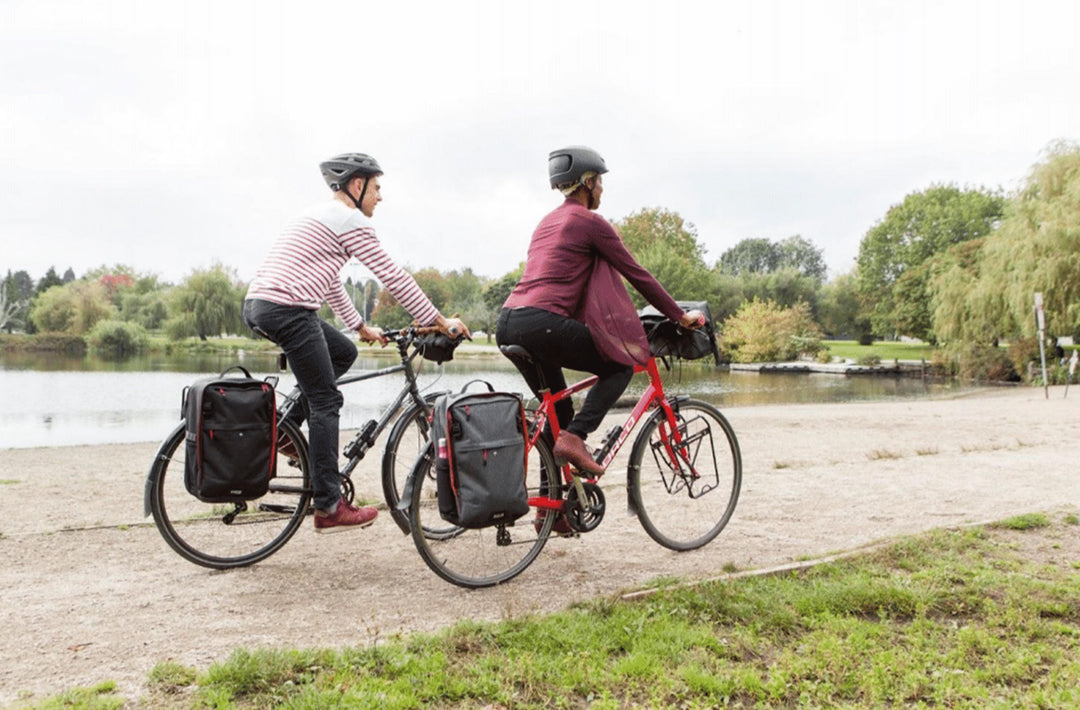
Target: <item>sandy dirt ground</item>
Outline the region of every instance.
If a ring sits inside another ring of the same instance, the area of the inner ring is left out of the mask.
[[[533,566],[511,583],[489,590],[467,591],[440,581],[421,561],[412,544],[385,514],[370,529],[317,537],[308,523],[275,557],[249,568],[218,573],[191,564],[172,552],[142,513],[143,483],[156,443],[0,451],[0,705],[111,679],[128,698],[143,695],[147,671],[165,659],[204,669],[237,647],[295,647],[365,645],[401,633],[439,630],[461,619],[496,620],[561,609],[576,601],[645,588],[658,577],[715,578],[724,568],[759,569],[850,550],[899,535],[1039,511],[1056,514],[1075,511],[1080,499],[1080,390],[1050,389],[987,389],[953,399],[733,408],[726,411],[742,445],[745,481],[733,521],[718,539],[700,551],[678,554],[657,546],[625,511],[625,453],[603,480],[609,512],[598,529],[576,539],[553,539]],[[357,478],[361,496],[378,498],[377,456],[369,456]],[[601,431],[626,415],[614,414]]]

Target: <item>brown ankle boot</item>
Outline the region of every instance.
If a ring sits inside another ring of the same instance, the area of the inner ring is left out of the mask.
[[[566,430],[560,432],[554,447],[553,452],[556,457],[565,459],[581,471],[596,476],[602,474],[605,470],[602,465],[596,462],[586,447],[582,438]]]

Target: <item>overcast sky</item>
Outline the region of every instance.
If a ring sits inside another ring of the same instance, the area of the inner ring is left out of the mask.
[[[798,233],[822,248],[832,276],[852,268],[862,235],[908,194],[936,183],[1015,190],[1052,140],[1080,138],[1080,2],[1065,1],[723,2],[468,2],[203,2],[0,0],[0,271],[25,269],[37,280],[50,265],[76,271],[120,263],[174,282],[219,260],[248,280],[283,223],[328,193],[316,167],[320,160],[342,151],[370,152],[387,171],[375,223],[385,246],[401,264],[500,276],[520,263],[535,223],[560,200],[546,185],[546,154],[565,144],[590,144],[608,160],[602,214],[613,221],[645,207],[667,207],[695,226],[710,263],[743,238],[781,239]]]

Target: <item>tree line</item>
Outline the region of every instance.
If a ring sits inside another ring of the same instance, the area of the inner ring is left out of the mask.
[[[614,223],[630,251],[679,300],[707,300],[716,320],[722,324],[743,313],[754,320],[795,308],[821,335],[862,339],[912,337],[945,347],[992,347],[1004,340],[1030,339],[1036,334],[1031,302],[1035,291],[1044,293],[1049,331],[1059,336],[1080,334],[1080,147],[1063,142],[1051,145],[1016,193],[936,183],[906,196],[864,233],[854,268],[829,279],[821,248],[799,234],[777,240],[753,237],[741,240],[708,264],[696,227],[677,213],[663,208],[644,208]],[[0,286],[0,330],[88,335],[103,322],[179,338],[248,333],[239,316],[245,287],[231,267],[219,264],[172,284],[124,266],[100,267],[76,279],[70,268],[60,277],[53,268],[36,283],[26,271],[8,271]],[[500,306],[520,277],[523,263],[502,276],[484,277],[468,269],[445,272],[425,267],[412,273],[440,311],[459,314],[475,330],[491,333]],[[379,327],[406,326],[409,317],[375,281],[349,281],[345,284],[358,309]]]

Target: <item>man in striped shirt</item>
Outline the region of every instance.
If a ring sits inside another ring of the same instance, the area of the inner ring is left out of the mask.
[[[471,334],[460,319],[443,317],[411,276],[383,251],[370,218],[381,199],[379,178],[383,173],[376,160],[365,154],[347,152],[319,165],[334,198],[310,208],[282,232],[249,286],[242,313],[248,326],[281,346],[301,388],[308,421],[316,532],[327,532],[370,525],[378,514],[374,507],[358,508],[341,498],[338,464],[339,416],[344,399],[335,381],[350,368],[358,353],[353,341],[316,315],[324,300],[337,316],[365,342],[387,342],[380,328],[367,325],[348,297],[339,273],[351,258],[359,259],[420,325],[433,325],[452,337]]]

